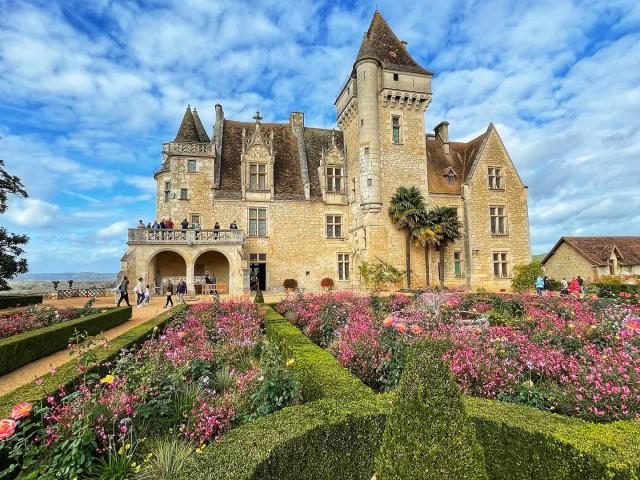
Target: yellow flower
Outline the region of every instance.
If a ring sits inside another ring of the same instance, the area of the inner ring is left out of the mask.
[[[137,466],[137,463],[136,462],[132,462],[132,465],[130,466],[135,467]]]
[[[139,473],[140,469],[141,469],[140,465],[137,465],[135,468],[135,473]]]
[[[201,454],[202,452],[203,451],[199,448],[196,448],[195,453],[197,454]]]
[[[287,367],[292,365],[294,362],[294,358],[290,358],[286,363],[286,365]]]
[[[124,454],[124,450],[123,447],[119,447],[121,448],[118,451],[118,455],[122,455]]]
[[[110,374],[109,374],[100,380],[101,383],[111,384],[114,380],[114,376]]]
[[[129,450],[131,447],[132,446],[128,443],[127,443],[124,448],[126,449],[124,450]]]

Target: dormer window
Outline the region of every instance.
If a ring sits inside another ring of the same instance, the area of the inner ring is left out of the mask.
[[[454,185],[456,180],[456,174],[452,167],[448,167],[445,171],[443,175],[446,179],[448,185]]]
[[[326,177],[327,181],[327,192],[342,192],[343,188],[343,179],[342,175],[343,169],[340,167],[327,167],[326,171],[327,171]]]
[[[249,187],[250,191],[261,191],[266,190],[266,164],[250,164]]]

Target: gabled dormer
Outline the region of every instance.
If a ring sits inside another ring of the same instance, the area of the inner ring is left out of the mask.
[[[321,152],[320,164],[318,171],[323,201],[329,204],[348,204],[348,183],[345,157],[343,152],[337,145],[335,135],[333,131],[331,144],[327,150],[323,148]]]
[[[273,130],[267,135],[262,133],[260,121],[262,117],[256,111],[254,132],[247,132],[247,129],[243,128],[242,135],[241,170],[242,198],[246,200],[272,200],[274,195],[274,137]]]

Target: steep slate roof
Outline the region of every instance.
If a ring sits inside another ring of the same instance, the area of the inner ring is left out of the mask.
[[[378,61],[385,68],[413,73],[432,75],[432,73],[421,66],[411,57],[406,48],[400,41],[382,16],[379,11],[375,11],[369,28],[362,41],[355,63],[364,58],[372,58]]]
[[[312,197],[321,197],[321,189],[318,171],[319,167],[323,148],[325,153],[329,151],[332,145],[332,135],[335,134],[336,146],[343,152],[343,135],[341,131],[334,131],[329,129],[313,128],[308,128],[304,127],[304,142],[306,154],[309,173],[310,187],[310,193]]]
[[[461,194],[461,190],[462,184],[469,180],[469,175],[476,160],[482,144],[488,133],[488,131],[468,142],[449,142],[449,155],[445,155],[444,146],[440,139],[427,136],[426,143],[428,186],[430,193],[453,194],[457,195]],[[454,184],[449,184],[444,172],[448,172],[450,166],[456,174]]]
[[[563,236],[546,256],[542,261],[543,266],[550,259],[563,242],[574,248],[577,252],[594,265],[601,266],[607,266],[610,255],[615,248],[619,253],[618,262],[624,265],[640,265],[640,236],[610,236],[588,237],[573,237]]]
[[[184,116],[177,134],[173,142],[186,143],[208,143],[210,140],[198,116],[197,112],[191,110],[190,106],[187,106]]]

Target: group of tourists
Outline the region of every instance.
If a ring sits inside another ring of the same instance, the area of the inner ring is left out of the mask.
[[[573,277],[571,281],[567,281],[566,277],[563,278],[560,284],[560,294],[564,296],[569,295],[576,295],[585,294],[586,291],[583,279],[578,275],[577,277]],[[546,276],[543,277],[539,275],[536,280],[535,285],[536,292],[539,296],[546,295],[553,290],[550,279]]]
[[[170,230],[174,228],[174,224],[170,217],[166,219],[164,219],[159,222],[155,219],[153,223],[150,222],[145,225],[144,221],[140,219],[137,226],[138,229],[163,230],[166,229]],[[201,230],[202,227],[198,221],[190,223],[186,217],[180,224],[180,228],[183,230],[191,229],[196,230]],[[234,219],[229,226],[229,230],[237,230],[238,228],[236,221]],[[218,230],[222,229],[219,222],[216,222],[213,229]]]
[[[185,303],[184,297],[187,292],[187,284],[184,278],[180,278],[175,288],[171,279],[168,280],[166,288],[166,297],[165,308],[174,305],[172,297],[175,289],[181,303]],[[143,278],[140,277],[134,289],[134,293],[136,293],[136,304],[138,308],[142,307],[149,304],[151,295],[150,285],[144,283]],[[119,295],[117,303],[118,308],[124,300],[127,306],[131,306],[128,293],[129,283],[128,277],[125,276],[117,288]]]

